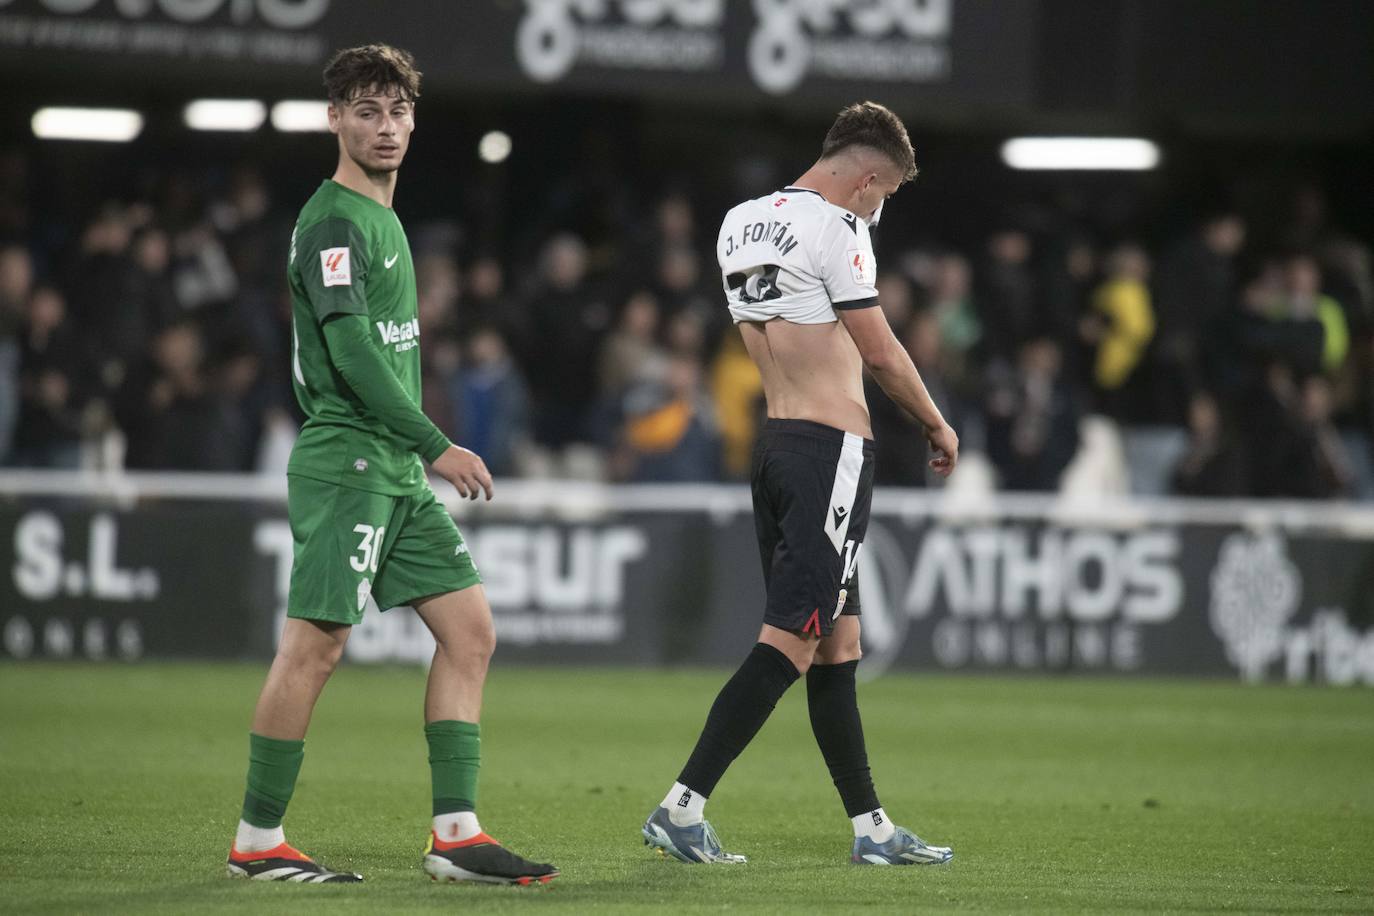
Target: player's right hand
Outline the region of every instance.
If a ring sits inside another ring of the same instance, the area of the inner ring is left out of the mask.
[[[454,445],[441,454],[432,464],[434,471],[452,484],[461,496],[475,501],[483,491],[487,500],[491,501],[493,494],[493,479],[481,457],[467,449]]]
[[[927,429],[926,437],[934,454],[928,464],[934,472],[943,477],[947,477],[954,469],[958,459],[959,442],[957,435],[947,423]]]

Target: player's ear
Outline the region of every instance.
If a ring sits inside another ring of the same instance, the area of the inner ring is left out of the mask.
[[[328,124],[330,132],[338,135],[339,129],[339,124],[342,114],[341,110],[332,100],[328,106],[327,110]]]

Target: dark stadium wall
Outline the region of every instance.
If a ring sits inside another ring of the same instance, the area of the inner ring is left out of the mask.
[[[1173,124],[1186,133],[1328,137],[1364,136],[1374,124],[1374,32],[1362,0],[1297,3],[1271,0],[928,0],[892,6],[842,2],[787,14],[788,7],[737,3],[668,2],[647,18],[642,9],[611,2],[592,15],[569,3],[529,5],[491,0],[401,0],[383,5],[322,0],[268,0],[120,5],[107,0],[73,6],[51,0],[12,0],[0,9],[0,78],[26,87],[24,99],[7,94],[5,106],[26,104],[49,92],[138,100],[150,95],[252,93],[293,97],[314,94],[323,60],[337,47],[382,40],[413,49],[435,96],[517,100],[561,92],[587,98],[637,99],[678,104],[687,98],[721,111],[761,108],[820,116],[859,95],[885,95],[906,117],[963,129],[1042,129],[1066,125],[1110,131]]]

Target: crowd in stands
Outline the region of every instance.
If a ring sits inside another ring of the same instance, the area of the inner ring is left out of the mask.
[[[1055,491],[1102,431],[1129,454],[1131,437],[1146,429],[1174,443],[1158,491],[1210,496],[1341,498],[1365,493],[1374,359],[1374,282],[1369,247],[1329,225],[1318,192],[1306,188],[1285,227],[1267,227],[1261,248],[1242,214],[1226,208],[1196,215],[1188,232],[1163,245],[1006,225],[989,226],[981,247],[909,246],[885,225],[877,230],[880,305],[976,464],[979,455],[1002,490]],[[290,305],[283,268],[296,201],[274,200],[260,171],[240,169],[207,195],[183,178],[169,178],[143,199],[112,202],[74,217],[65,236],[54,233],[25,194],[24,155],[0,155],[0,462],[10,467],[279,471],[300,415],[290,388]],[[454,440],[482,454],[496,476],[565,476],[653,482],[745,480],[763,406],[761,382],[728,318],[712,252],[717,214],[700,210],[689,191],[674,190],[653,201],[650,230],[612,245],[559,229],[540,239],[529,264],[460,244],[461,233],[409,225],[417,272],[426,411]],[[875,388],[869,396],[881,484],[927,486],[925,440]]]

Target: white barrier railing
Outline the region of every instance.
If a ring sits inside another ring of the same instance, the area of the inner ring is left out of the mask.
[[[1153,524],[1218,524],[1297,531],[1319,531],[1355,539],[1374,539],[1374,506],[1360,503],[1277,500],[1107,497],[1088,498],[1046,494],[1002,493],[977,494],[878,487],[874,497],[873,514],[904,519],[931,517],[950,522],[995,519],[1041,519],[1056,523],[1127,529]],[[434,481],[435,492],[457,518],[548,515],[560,519],[590,518],[623,511],[705,511],[725,518],[752,509],[748,488],[739,484],[616,484],[546,479],[497,480],[493,502],[463,500],[445,481]],[[144,500],[177,500],[285,502],[288,481],[281,475],[156,472],[110,472],[11,470],[0,472],[0,499],[23,497],[80,497],[129,508]]]

